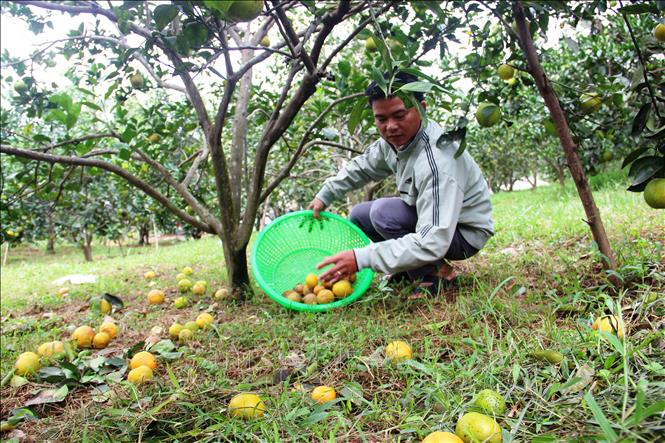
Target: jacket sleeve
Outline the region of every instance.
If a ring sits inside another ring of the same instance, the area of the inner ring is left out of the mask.
[[[357,189],[372,181],[379,181],[394,173],[386,161],[381,148],[379,140],[373,144],[362,154],[349,161],[338,173],[335,177],[327,179],[316,197],[320,200],[327,206],[334,200],[341,197],[351,190]]]
[[[393,273],[413,269],[443,258],[446,254],[452,241],[463,202],[463,193],[457,182],[451,175],[434,173],[424,174],[419,189],[419,193],[424,193],[425,198],[419,198],[416,203],[418,218],[415,232],[399,238],[375,243],[365,247],[354,250],[359,269],[369,267],[376,271],[387,273]]]

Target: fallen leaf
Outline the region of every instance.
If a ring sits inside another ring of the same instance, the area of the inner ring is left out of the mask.
[[[592,381],[595,374],[595,370],[586,364],[585,364],[579,368],[573,376],[559,391],[563,394],[570,394],[578,392],[582,390]]]
[[[41,391],[34,397],[26,402],[24,406],[28,406],[41,404],[52,403],[57,403],[62,401],[68,396],[69,390],[66,384],[57,389],[46,389]]]

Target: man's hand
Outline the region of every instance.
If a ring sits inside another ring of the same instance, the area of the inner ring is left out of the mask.
[[[323,281],[328,281],[333,283],[344,278],[346,278],[358,271],[355,255],[353,250],[346,250],[332,256],[326,257],[322,262],[317,265],[317,270],[329,264],[333,264],[333,266],[318,277]]]
[[[308,209],[312,209],[313,211],[313,216],[318,219],[319,217],[319,211],[320,211],[326,208],[323,202],[317,198],[314,198],[307,208]]]

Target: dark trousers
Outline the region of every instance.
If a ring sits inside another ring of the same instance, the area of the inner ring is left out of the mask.
[[[361,203],[353,207],[349,217],[352,222],[361,228],[372,241],[379,242],[384,240],[400,238],[415,231],[417,219],[417,212],[415,207],[407,205],[401,198],[381,198],[376,200]],[[478,250],[469,244],[456,228],[450,248],[444,257],[430,264],[407,271],[410,279],[418,279],[428,275],[435,274],[446,260],[463,260],[476,254]]]

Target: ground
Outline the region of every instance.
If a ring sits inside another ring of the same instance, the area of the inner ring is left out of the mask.
[[[10,371],[17,355],[50,340],[69,338],[72,328],[86,323],[96,328],[105,317],[89,309],[91,298],[108,292],[122,298],[125,307],[111,314],[122,330],[108,348],[77,360],[87,376],[70,383],[65,400],[32,406],[39,419],[25,421],[2,438],[25,436],[25,441],[371,441],[419,441],[434,430],[454,431],[456,421],[469,407],[475,393],[489,387],[506,398],[507,412],[497,418],[505,441],[618,441],[655,441],[662,431],[665,385],[663,321],[664,316],[663,213],[646,207],[639,194],[626,193],[624,186],[610,183],[595,193],[619,264],[615,272],[603,272],[574,190],[557,186],[493,195],[496,235],[478,256],[455,266],[463,274],[459,288],[436,297],[409,299],[409,287],[392,286],[378,280],[360,301],[343,309],[316,314],[287,311],[258,291],[245,303],[215,302],[210,295],[224,283],[223,256],[218,240],[211,238],[171,245],[118,251],[111,248],[96,251],[97,261],[85,264],[79,251],[60,248],[55,259],[36,250],[12,249],[2,273],[2,377]],[[190,345],[173,348],[163,341],[152,350],[160,356],[154,383],[136,388],[123,380],[129,348],[167,339],[166,329],[175,320],[186,322],[205,310],[215,315],[215,328],[197,332]],[[169,302],[176,298],[175,277],[185,265],[194,268],[193,280],[207,280],[209,291],[184,310],[169,305],[148,306],[144,296],[153,286],[165,290]],[[42,390],[63,385],[34,380],[20,387],[2,386],[2,421]],[[230,419],[226,411],[229,398],[240,392],[257,392],[266,404],[266,416],[253,420]],[[620,314],[626,325],[625,339],[591,331],[590,324],[602,313]],[[97,274],[97,283],[72,287],[69,297],[60,297],[51,281],[70,273]],[[415,359],[391,366],[384,358],[384,346],[396,338],[410,343]],[[315,404],[307,394],[319,383],[335,387],[339,399],[324,405]],[[564,360],[557,365],[535,359],[532,352],[548,348],[563,353]],[[151,283],[142,277],[147,270],[155,270],[159,277]],[[609,277],[617,276],[621,283],[613,286]]]

